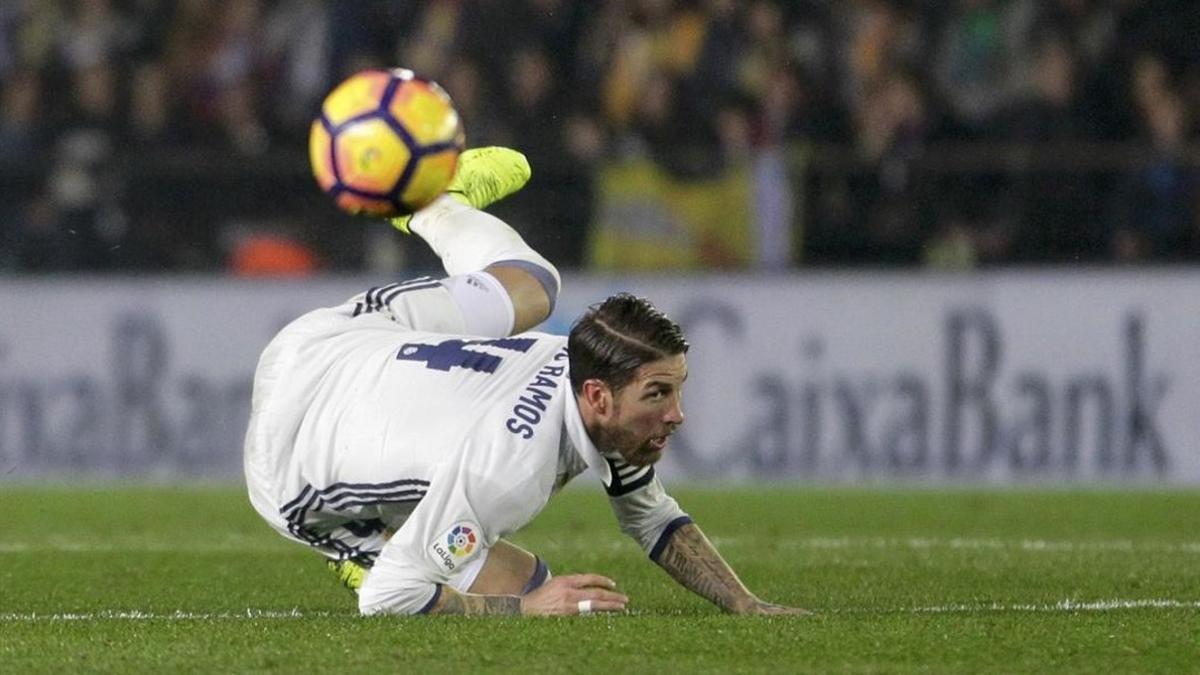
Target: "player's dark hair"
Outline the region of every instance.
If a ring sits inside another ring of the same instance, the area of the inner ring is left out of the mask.
[[[568,336],[568,351],[571,384],[576,393],[582,392],[583,383],[589,379],[600,379],[609,385],[614,391],[618,391],[632,380],[638,368],[647,363],[667,357],[687,353],[689,346],[679,326],[647,300],[627,293],[620,293],[590,307],[573,325]]]

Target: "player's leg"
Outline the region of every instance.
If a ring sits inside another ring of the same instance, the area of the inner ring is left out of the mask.
[[[557,296],[556,280],[553,286],[539,278],[533,271],[503,264],[490,266],[484,270],[497,279],[507,292],[512,301],[514,314],[512,333],[519,333],[531,329],[547,319],[553,310],[552,298]]]
[[[561,283],[556,267],[526,244],[516,231],[499,219],[479,209],[520,189],[529,178],[529,166],[523,155],[507,148],[483,148],[466,151],[460,159],[459,170],[446,195],[415,215],[392,221],[402,231],[415,233],[424,239],[441,259],[450,278],[444,283],[463,307],[469,321],[474,314],[472,304],[476,298],[484,298],[488,289],[480,287],[493,284],[512,304],[505,308],[508,332],[520,332],[533,327],[549,316]],[[485,325],[471,332],[493,335],[497,332],[492,325]],[[471,273],[487,272],[472,279]]]

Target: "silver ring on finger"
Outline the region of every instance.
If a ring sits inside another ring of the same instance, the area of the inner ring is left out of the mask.
[[[585,600],[580,600],[577,605],[578,610],[578,614],[583,615],[589,615],[593,612],[592,604],[592,600],[589,599]]]

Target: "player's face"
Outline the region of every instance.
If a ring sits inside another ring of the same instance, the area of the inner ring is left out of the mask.
[[[614,395],[612,414],[607,424],[610,449],[617,450],[629,464],[641,466],[655,463],[661,458],[669,437],[684,421],[681,404],[682,386],[687,377],[687,365],[685,355],[679,354],[645,364],[637,370],[634,379]]]

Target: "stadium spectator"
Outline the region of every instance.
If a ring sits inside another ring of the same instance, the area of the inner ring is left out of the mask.
[[[996,0],[957,0],[953,5],[949,18],[937,39],[931,63],[936,84],[966,130],[976,135],[988,135],[987,124],[1019,89],[1019,74],[1023,71],[1022,60],[1027,52],[1027,38],[1033,22],[1033,3],[1022,0],[1003,2]]]
[[[34,160],[44,140],[41,136],[43,131],[39,120],[43,112],[42,97],[42,84],[35,72],[26,69],[9,73],[0,89],[0,148],[5,149],[0,162],[16,167]]]
[[[526,237],[534,246],[561,261],[564,267],[575,269],[582,266],[587,238],[587,224],[591,221],[593,198],[592,160],[584,136],[592,123],[587,117],[561,105],[567,94],[558,88],[554,61],[549,52],[539,47],[526,47],[515,52],[509,61],[503,91],[507,94],[498,100],[512,142],[519,141],[523,151],[534,165],[544,167],[533,174],[529,190],[516,195],[497,212],[516,222],[525,224]]]
[[[917,264],[920,260],[922,247],[932,223],[929,180],[916,164],[931,140],[935,140],[939,134],[937,113],[933,111],[922,86],[911,72],[896,70],[882,75],[869,89],[858,112],[858,148],[872,168],[859,185],[855,200],[862,208],[860,216],[865,237],[864,259],[887,264]]]
[[[920,59],[920,47],[927,38],[913,16],[902,11],[898,3],[887,0],[856,0],[834,14],[836,37],[836,73],[839,96],[852,108],[861,107],[871,91],[887,73],[899,67],[916,65]]]
[[[1019,223],[1005,258],[1013,262],[1092,261],[1104,254],[1104,234],[1098,224],[1099,191],[1091,175],[1075,169],[1056,167],[1048,170],[1014,173],[1004,198],[1007,203],[1020,205]],[[1021,92],[1010,106],[999,114],[993,124],[1000,138],[1032,147],[1064,148],[1094,140],[1096,135],[1079,94],[1076,53],[1062,36],[1049,34],[1035,49]]]
[[[1111,242],[1112,254],[1118,261],[1177,260],[1195,257],[1200,188],[1200,171],[1188,162],[1184,155],[1190,122],[1182,96],[1170,80],[1162,61],[1154,55],[1144,54],[1134,69],[1134,89],[1138,116],[1138,136],[1150,152],[1145,164],[1122,175],[1115,190],[1109,214],[1113,234]]]

